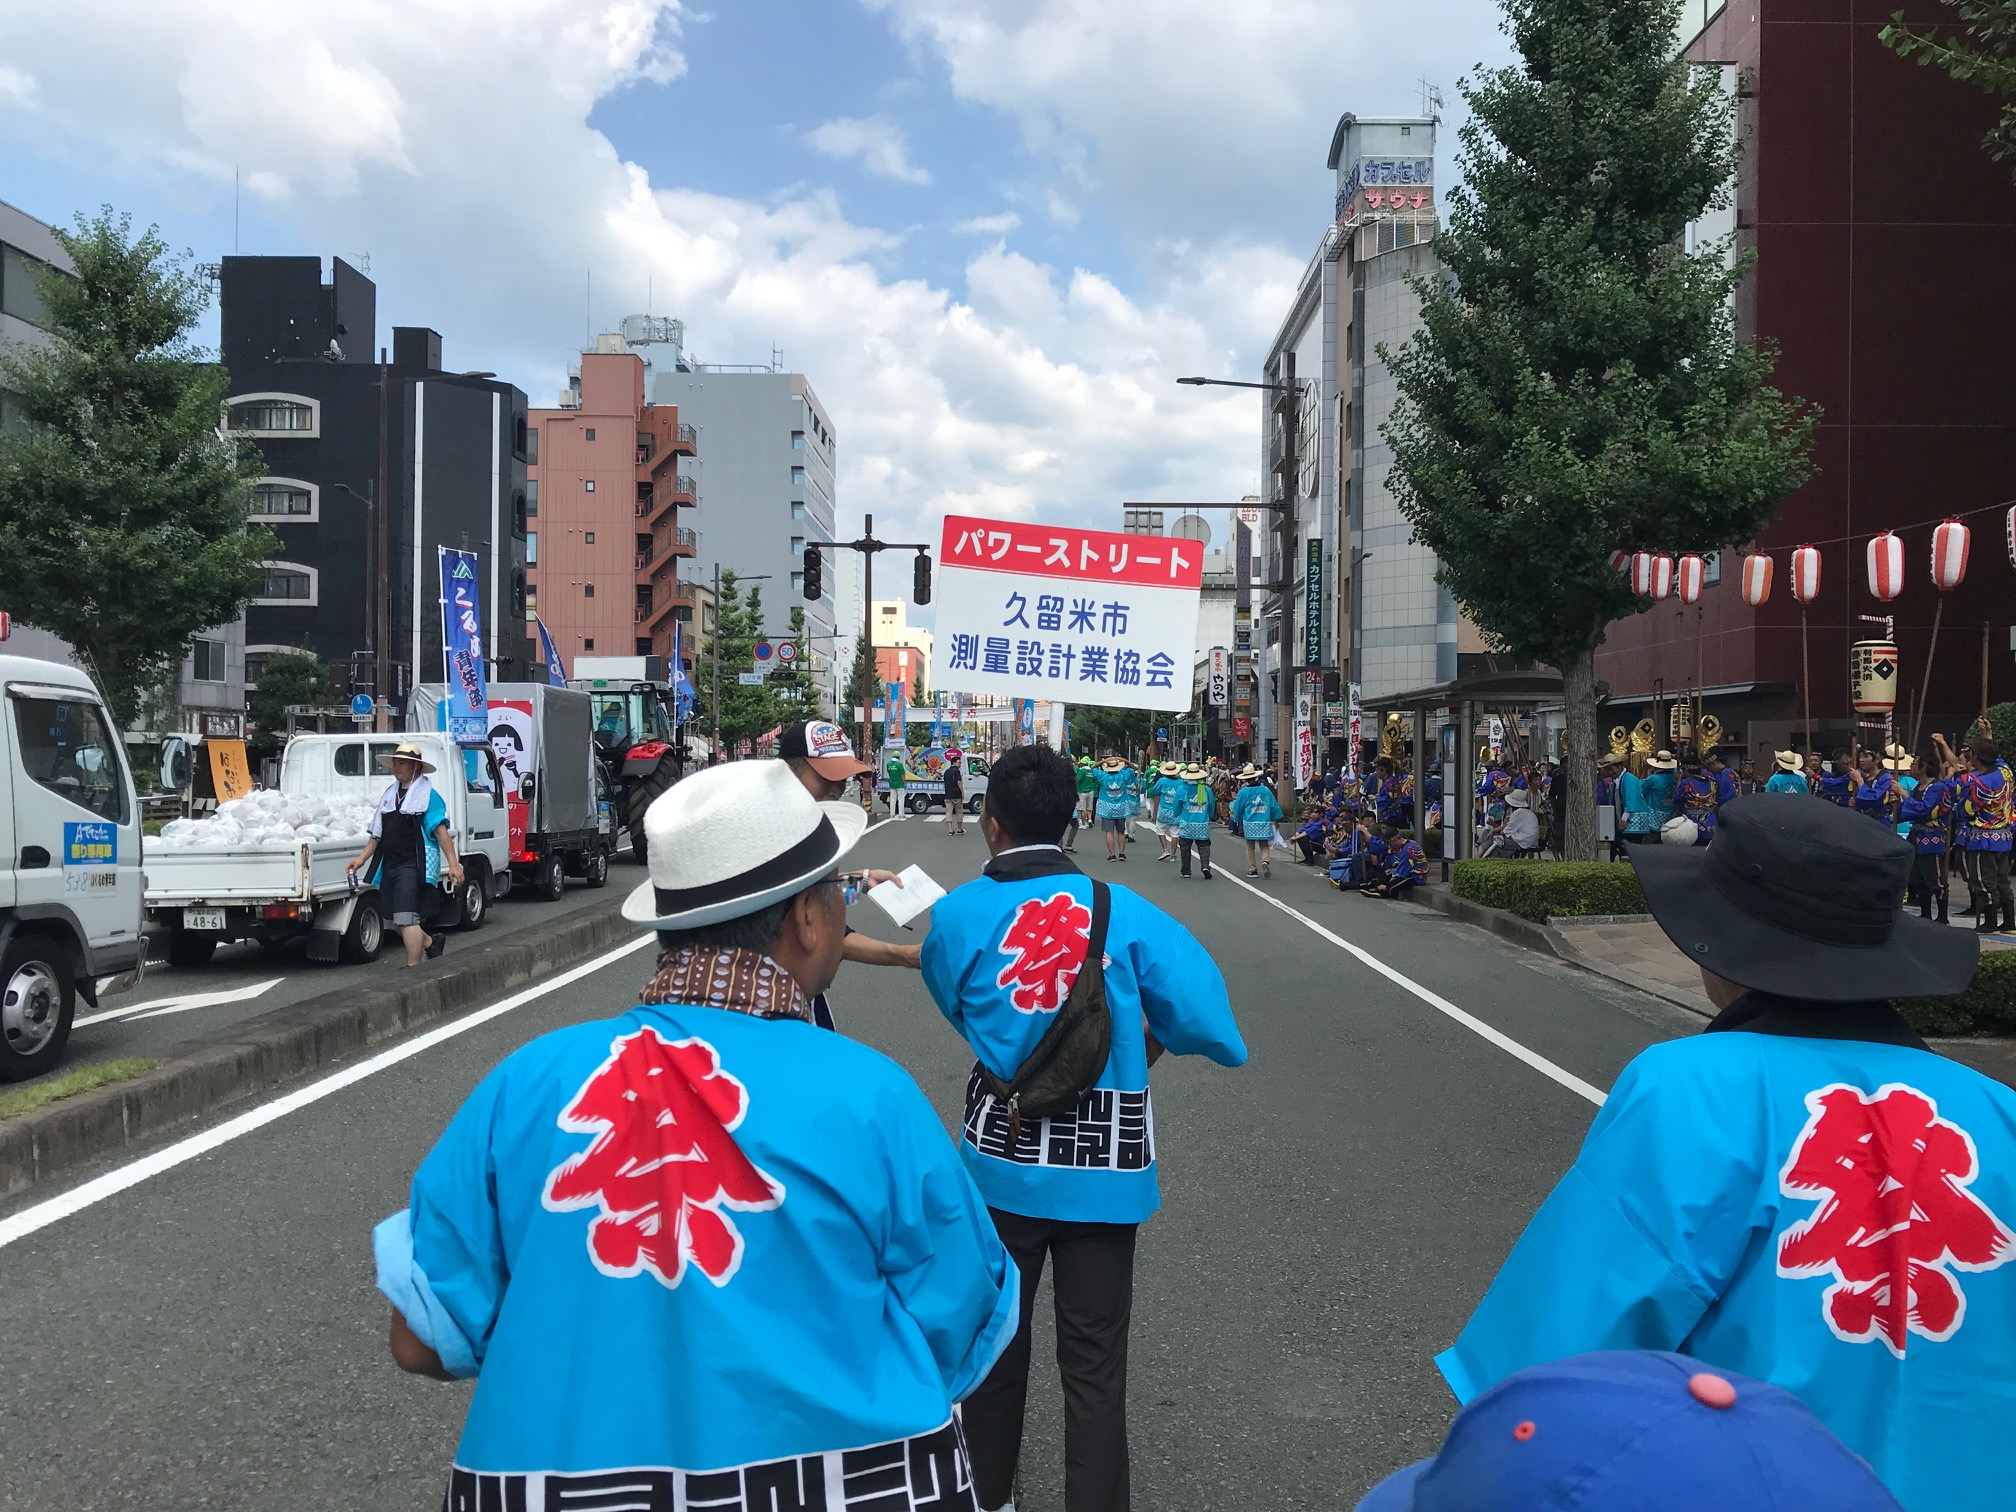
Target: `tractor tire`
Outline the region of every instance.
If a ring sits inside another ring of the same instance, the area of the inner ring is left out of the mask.
[[[645,832],[645,815],[651,804],[674,784],[677,775],[670,760],[661,760],[655,768],[632,783],[625,795],[626,813],[625,822],[630,838],[632,857],[639,865],[648,865],[647,844]]]

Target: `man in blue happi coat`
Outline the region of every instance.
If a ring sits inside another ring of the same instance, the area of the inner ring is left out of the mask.
[[[1160,1206],[1148,1062],[1163,1049],[1237,1067],[1247,1058],[1221,974],[1209,954],[1181,924],[1124,887],[1112,886],[1102,964],[1112,1044],[1106,1066],[1072,1111],[1048,1118],[1022,1117],[997,1101],[977,1066],[968,1085],[960,1151],[1022,1276],[1020,1327],[1000,1363],[963,1408],[982,1508],[1009,1505],[1021,1443],[1036,1290],[1046,1259],[1053,1265],[1058,1358],[1065,1384],[1066,1512],[1125,1512],[1130,1485],[1125,1406],[1127,1348],[1137,1227]],[[1066,1003],[1089,948],[1095,902],[1093,885],[1058,847],[1073,797],[1068,763],[1040,744],[1006,753],[992,768],[980,825],[992,856],[982,875],[937,903],[921,959],[925,983],[938,1006],[991,1074],[1012,1081]]]
[[[1984,1512],[2008,1506],[2016,1477],[2016,1163],[2016,1091],[1930,1050],[1888,1000],[1956,995],[1970,983],[1979,949],[1973,934],[1905,915],[1900,904],[1913,859],[1909,843],[1833,804],[1772,793],[1743,796],[1723,809],[1715,844],[1704,849],[1635,848],[1631,856],[1653,915],[1702,976],[1720,1012],[1704,1033],[1649,1048],[1621,1073],[1570,1171],[1537,1213],[1440,1368],[1464,1402],[1522,1367],[1594,1349],[1670,1349],[1785,1386],[1876,1470],[1909,1512]]]
[[[660,933],[656,974],[630,1012],[549,1032],[512,1054],[478,1086],[414,1176],[409,1205],[375,1232],[379,1287],[392,1303],[393,1357],[410,1372],[476,1381],[445,1504],[448,1509],[830,1507],[828,1488],[873,1486],[890,1512],[976,1508],[973,1474],[953,1407],[982,1380],[1015,1333],[1020,1279],[934,1110],[910,1077],[876,1051],[813,1026],[808,999],[830,983],[844,948],[845,908],[838,867],[867,825],[858,805],[816,802],[781,761],[711,767],[676,784],[646,814],[651,877],[625,902],[624,917]]]

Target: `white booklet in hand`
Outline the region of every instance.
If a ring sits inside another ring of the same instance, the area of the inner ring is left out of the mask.
[[[897,925],[906,926],[921,913],[945,896],[945,890],[917,864],[913,864],[899,874],[901,886],[894,882],[882,882],[868,891],[867,897],[881,907]]]

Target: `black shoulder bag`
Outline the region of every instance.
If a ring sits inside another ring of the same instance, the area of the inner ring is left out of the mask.
[[[976,1066],[986,1088],[1009,1113],[1011,1144],[1019,1135],[1022,1117],[1044,1118],[1075,1109],[1081,1096],[1102,1074],[1111,1051],[1112,1025],[1103,984],[1103,959],[1109,916],[1110,891],[1106,883],[1090,878],[1093,892],[1092,920],[1085,958],[1064,1006],[1011,1080],[1003,1080],[981,1062]]]

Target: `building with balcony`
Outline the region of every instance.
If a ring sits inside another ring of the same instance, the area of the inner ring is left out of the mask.
[[[220,266],[220,356],[231,377],[224,423],[256,440],[267,464],[255,517],[283,542],[245,616],[245,675],[254,684],[266,659],[278,651],[304,650],[326,663],[339,694],[368,690],[395,707],[416,681],[438,681],[443,674],[439,549],[469,550],[477,556],[479,600],[490,676],[501,681],[525,678],[536,664],[525,618],[526,397],[489,374],[446,371],[440,334],[423,327],[394,327],[390,349],[376,346],[375,285],[363,273],[334,257],[325,283],[319,257],[225,257]]]
[[[618,333],[607,333],[583,353],[557,408],[532,410],[528,417],[528,610],[543,622],[568,668],[578,655],[671,655],[675,622],[694,626],[697,604],[690,565],[701,539],[692,523],[701,493],[693,471],[698,433],[675,406],[647,401],[645,364]],[[695,654],[690,628],[680,647],[689,664]]]
[[[931,632],[907,624],[907,600],[900,599],[878,600],[872,604],[873,639],[878,676],[884,683],[905,682],[915,695],[920,686],[927,698],[931,692],[930,679],[933,639]]]

